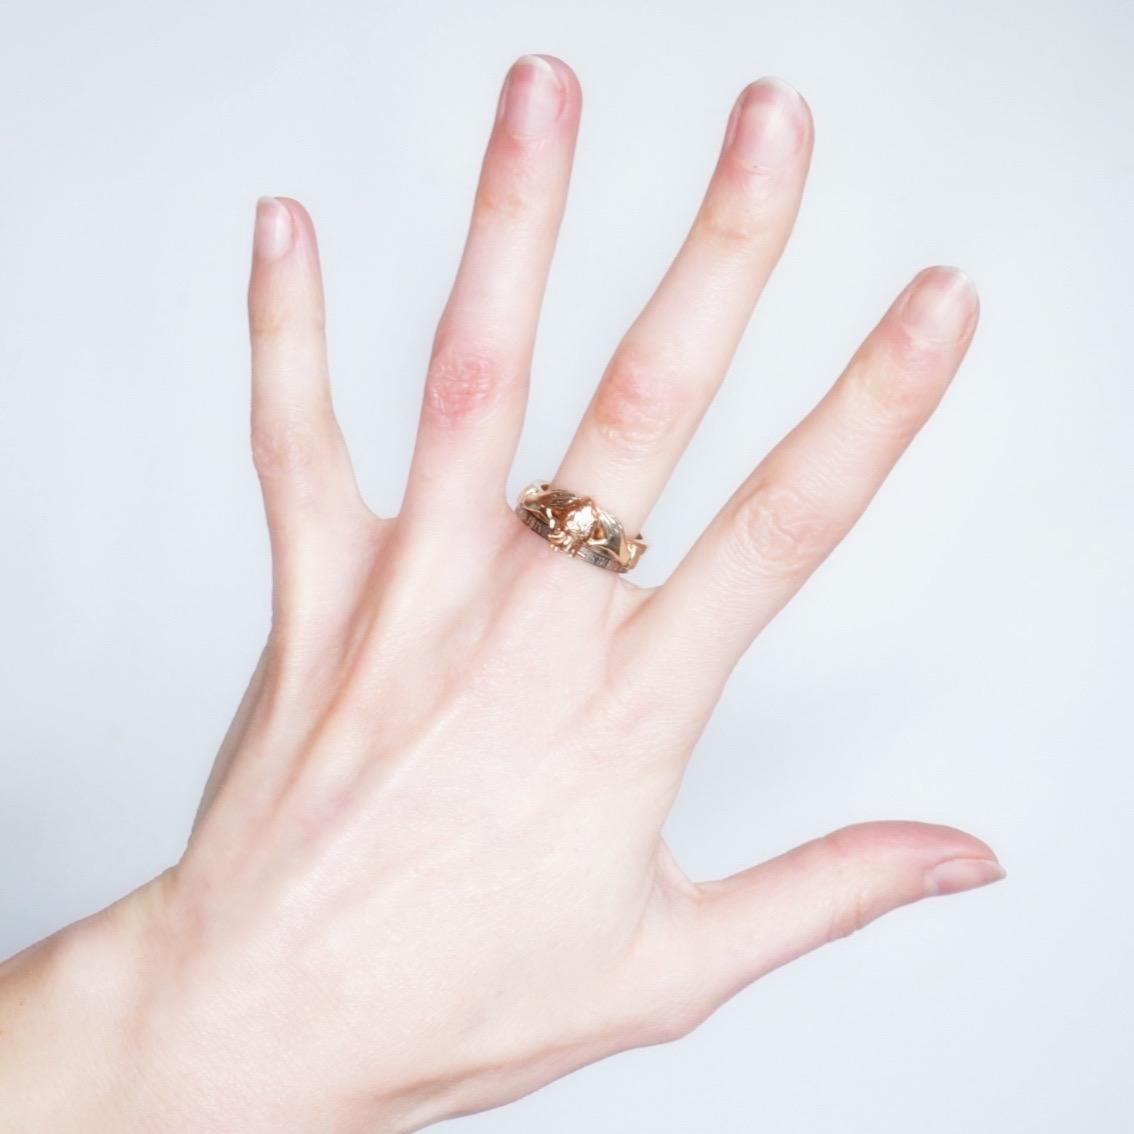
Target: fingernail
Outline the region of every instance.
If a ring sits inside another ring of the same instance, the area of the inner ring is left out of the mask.
[[[761,170],[771,169],[786,162],[798,149],[803,137],[802,99],[792,86],[774,77],[765,77],[748,87],[741,95],[734,110],[726,141],[741,162],[752,169]]]
[[[518,138],[533,138],[545,133],[558,117],[562,108],[565,92],[555,69],[548,61],[537,55],[525,55],[516,61],[507,75],[501,97],[500,116],[506,131]]]
[[[293,225],[289,209],[275,197],[265,196],[258,199],[255,219],[253,248],[256,255],[265,259],[272,260],[278,259],[291,247],[293,236]]]
[[[902,311],[903,318],[909,327],[923,338],[948,340],[957,338],[965,331],[975,312],[976,291],[971,279],[959,268],[938,266],[923,270],[911,284]]]
[[[925,876],[926,891],[929,896],[952,894],[976,888],[1003,879],[1006,875],[1004,868],[995,860],[962,858],[947,861],[939,864],[928,871]]]

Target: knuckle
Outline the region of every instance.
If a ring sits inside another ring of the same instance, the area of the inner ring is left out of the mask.
[[[533,215],[535,211],[532,177],[522,164],[513,162],[509,164],[507,172],[500,170],[485,175],[478,184],[474,196],[473,225],[500,220],[507,222],[522,221]]]
[[[828,914],[826,937],[828,941],[836,941],[848,937],[866,926],[872,919],[868,898],[861,885],[848,883],[841,894],[832,902]]]
[[[262,480],[273,480],[311,467],[315,460],[316,439],[314,429],[306,422],[255,422],[251,432],[251,450],[254,467]]]
[[[612,360],[596,393],[592,413],[594,426],[618,453],[633,458],[656,447],[659,441],[671,433],[675,423],[681,419],[683,396],[678,392],[687,384],[676,379],[654,360],[647,360],[627,350],[620,350]]]
[[[323,335],[325,331],[325,314],[321,307],[303,311],[301,315],[283,304],[253,300],[248,304],[250,337],[255,344],[268,344],[299,335]]]
[[[671,1010],[657,1013],[647,1026],[646,1034],[648,1044],[663,1044],[676,1042],[691,1033],[696,1026],[696,1021],[689,1018],[686,1012]]]
[[[726,161],[719,170],[695,218],[694,232],[715,244],[742,249],[759,242],[765,242],[775,233],[783,229],[787,198],[783,178]]]
[[[249,329],[252,340],[259,343],[274,341],[280,338],[287,325],[287,320],[283,316],[280,310],[274,305],[256,303],[249,305]]]
[[[496,400],[501,389],[508,380],[507,370],[496,352],[443,340],[434,351],[429,364],[425,387],[425,405],[432,418],[442,423],[456,422],[489,408]]]
[[[891,333],[889,345],[891,354],[890,367],[899,374],[921,380],[904,384],[919,387],[933,384],[931,378],[945,369],[947,357],[950,353],[950,344],[922,336],[912,327],[900,323]]]
[[[747,568],[774,575],[794,575],[820,559],[828,547],[828,531],[820,510],[809,496],[794,486],[764,477],[758,479],[737,505],[731,527],[733,553]]]
[[[602,673],[603,681],[596,696],[602,710],[602,726],[605,732],[613,725],[624,737],[637,739],[634,752],[627,745],[621,751],[618,766],[626,768],[641,781],[658,776],[657,784],[664,791],[669,787],[670,771],[665,762],[642,761],[643,752],[666,751],[660,737],[671,735],[679,724],[672,701],[668,699],[658,682],[649,680],[645,673],[626,674],[608,667]],[[607,769],[613,766],[609,745],[602,745],[596,754]],[[647,763],[653,770],[647,774]]]
[[[706,1019],[711,1009],[694,1002],[688,995],[679,995],[672,987],[664,987],[655,991],[651,988],[648,996],[641,999],[623,1022],[621,1029],[630,1045],[637,1047],[676,1042],[688,1035]]]
[[[635,957],[634,975],[624,983],[624,993],[615,1000],[623,1031],[632,1047],[674,1042],[687,1036],[703,1023],[723,1001],[722,989],[717,974],[707,974],[704,969],[705,953],[690,932],[682,914],[677,920],[665,919],[659,926],[659,934],[653,944]]]
[[[694,225],[695,234],[701,239],[724,248],[742,251],[759,242],[769,230],[769,220],[765,211],[751,199],[740,201],[732,194],[713,194],[708,197],[698,212]]]
[[[832,879],[826,913],[826,940],[833,941],[843,939],[862,929],[876,917],[876,910],[869,883],[856,868],[859,848],[851,833],[843,829],[828,835],[817,843],[826,859],[825,867]]]
[[[677,1042],[689,1035],[704,1023],[718,1006],[720,997],[707,995],[704,991],[686,991],[681,994],[672,994],[651,1012],[646,1022],[645,1031],[647,1042],[654,1044]]]
[[[866,404],[869,418],[880,427],[906,432],[922,424],[940,399],[952,369],[950,345],[923,337],[914,329],[900,322],[888,328],[884,340],[875,348],[867,347],[860,351],[849,367],[849,385]]]

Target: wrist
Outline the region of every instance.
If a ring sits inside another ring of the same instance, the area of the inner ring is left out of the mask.
[[[144,961],[145,925],[162,884],[163,875],[104,909],[59,930],[0,964],[0,1127],[7,1129],[50,1130],[55,1134],[132,1129],[149,1130],[142,1113],[147,1084],[139,1080],[137,1054],[132,1045],[132,1026],[138,1017]]]
[[[238,1130],[245,1134],[302,1134],[316,1130],[338,1134],[407,1134],[435,1120],[420,1089],[377,1091],[361,1105],[337,1095],[333,1084],[290,1059],[297,1038],[286,1023],[241,1002],[209,978],[216,956],[197,964],[201,951],[174,914],[177,868],[172,868],[106,908],[60,930],[0,964],[0,1130],[49,1130],[54,1134],[210,1134]]]

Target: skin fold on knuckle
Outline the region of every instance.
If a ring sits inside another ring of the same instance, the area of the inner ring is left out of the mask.
[[[284,334],[290,325],[290,320],[283,312],[278,304],[258,301],[249,303],[248,320],[250,337],[255,348],[278,341]]]
[[[720,1005],[729,991],[722,987],[719,973],[707,980],[703,967],[703,958],[692,954],[680,953],[673,957],[674,971],[663,978],[657,977],[653,980],[651,992],[638,1015],[636,1031],[639,1045],[673,1043],[688,1036],[707,1020]]]
[[[292,303],[275,296],[253,298],[248,305],[249,332],[254,348],[263,348],[290,341],[302,336],[321,337],[325,332],[325,315],[321,305]]]
[[[662,360],[642,357],[629,347],[617,351],[596,391],[591,411],[592,424],[616,456],[633,463],[651,454],[689,415],[688,403],[694,401],[685,391],[691,383],[670,371]]]
[[[253,344],[269,343],[300,333],[322,334],[325,330],[326,316],[318,265],[298,256],[281,262],[264,263],[255,260],[246,291],[246,306],[249,329]]]
[[[711,1014],[717,1002],[708,1002],[708,993],[703,981],[699,985],[687,978],[695,970],[694,959],[682,955],[669,958],[666,971],[661,971],[662,958],[656,956],[649,959],[649,967],[629,982],[632,990],[620,1011],[619,1031],[623,1039],[623,1046],[635,1048],[676,1042],[689,1034]]]
[[[819,504],[809,493],[769,472],[756,478],[733,508],[729,518],[724,550],[743,572],[776,578],[791,579],[805,572],[821,559],[828,549],[830,534]]]
[[[864,842],[860,830],[852,827],[834,831],[812,844],[811,850],[819,861],[827,880],[824,890],[822,914],[825,940],[832,942],[851,936],[875,920],[883,912],[878,895],[877,877],[867,869],[866,856],[869,848]]]
[[[292,477],[311,472],[315,466],[319,447],[317,431],[311,422],[303,420],[258,420],[253,423],[250,435],[250,447],[254,467],[262,481],[271,482],[285,476]]]
[[[927,419],[943,395],[956,362],[952,345],[922,340],[899,327],[888,331],[884,341],[855,357],[847,371],[845,386],[861,427],[902,438],[912,435]]]
[[[493,228],[502,224],[514,227],[540,223],[547,210],[550,188],[545,184],[546,171],[540,168],[536,157],[515,141],[498,143],[513,152],[496,154],[480,179],[475,190],[472,214],[472,225],[474,232],[484,227]]]
[[[642,1027],[639,1046],[666,1044],[674,1043],[686,1037],[702,1022],[700,1015],[680,1006],[656,1009],[652,1016]]]
[[[824,937],[829,943],[845,939],[868,925],[876,916],[873,901],[862,881],[851,878],[845,882],[839,892],[829,897],[825,918],[826,926]]]
[[[505,387],[520,380],[518,369],[507,365],[499,352],[487,347],[464,343],[442,337],[434,350],[428,367],[425,385],[425,409],[432,421],[444,428],[491,411]]]
[[[772,242],[783,223],[783,188],[779,179],[746,170],[730,169],[722,172],[700,207],[693,224],[693,236],[725,252],[742,255],[754,248]]]

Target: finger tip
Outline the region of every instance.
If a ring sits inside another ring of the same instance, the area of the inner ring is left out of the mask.
[[[967,342],[975,329],[979,311],[979,300],[974,282],[967,272],[953,265],[935,264],[923,268],[917,272],[904,289],[893,310],[899,317],[897,325],[913,345],[938,347],[950,343]]]
[[[962,829],[948,825],[938,824],[917,824],[929,829],[931,841],[940,847],[940,859],[967,858],[986,860],[995,863],[1000,861],[990,845],[976,836]]]
[[[921,821],[896,819],[875,821],[850,826],[838,833],[843,843],[852,844],[855,849],[881,855],[906,857],[918,860],[927,866],[953,858],[979,858],[999,862],[994,850],[985,842],[968,832],[952,826]]]
[[[550,66],[555,73],[563,89],[567,105],[565,109],[576,113],[580,105],[582,96],[581,85],[577,75],[571,66],[561,58],[555,55],[547,53],[535,53],[528,57],[538,59]]]
[[[316,254],[317,240],[314,222],[310,213],[301,201],[295,197],[284,195],[276,195],[272,199],[282,205],[287,212],[293,236],[292,247],[308,256]]]
[[[279,194],[274,199],[282,204],[288,211],[293,221],[298,226],[310,223],[310,217],[302,203],[296,198]]]
[[[927,283],[940,292],[947,292],[956,304],[974,309],[979,308],[979,293],[972,275],[962,267],[950,264],[935,264],[923,268],[915,278],[918,284]]]
[[[889,820],[864,824],[843,830],[842,837],[846,845],[860,856],[886,862],[905,880],[906,899],[955,893],[985,885],[1003,879],[1007,873],[995,852],[986,842],[966,831],[946,825],[904,820]]]

